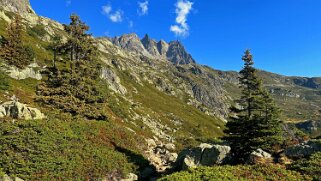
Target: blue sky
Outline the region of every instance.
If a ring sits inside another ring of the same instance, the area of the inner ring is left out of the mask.
[[[241,55],[246,48],[251,48],[257,68],[285,75],[310,76],[321,76],[321,0],[315,0],[44,0],[30,0],[33,7],[38,14],[54,19],[62,23],[68,23],[68,18],[71,13],[77,13],[91,28],[91,32],[96,36],[117,36],[127,33],[135,32],[141,37],[147,33],[153,38],[157,40],[163,39],[167,41],[178,39],[183,42],[186,48],[199,63],[208,65],[216,69],[227,70],[239,70],[242,66]]]

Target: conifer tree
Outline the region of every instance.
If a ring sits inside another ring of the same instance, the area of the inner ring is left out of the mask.
[[[84,23],[80,19],[77,15],[70,15],[71,23],[68,25],[64,25],[66,31],[69,35],[66,42],[60,46],[62,52],[69,55],[65,65],[69,67],[62,68],[52,67],[49,71],[47,80],[38,86],[38,90],[39,100],[49,105],[51,105],[73,115],[80,115],[90,119],[107,119],[100,108],[99,104],[104,102],[104,98],[96,85],[99,80],[100,70],[100,66],[97,62],[96,58],[98,57],[94,40],[90,34],[87,34],[89,27]]]
[[[48,48],[52,50],[53,52],[54,53],[52,66],[55,67],[56,67],[57,57],[60,52],[60,51],[62,48],[62,37],[60,35],[56,35],[52,38],[52,42],[49,44]]]
[[[30,60],[24,46],[23,45],[22,36],[23,30],[22,19],[20,15],[16,15],[13,21],[8,25],[7,30],[7,37],[6,41],[4,45],[1,49],[1,57],[5,60],[6,60],[9,65],[13,65],[19,68],[23,68],[29,64]]]
[[[268,93],[268,92],[263,89],[261,80],[257,76],[257,71],[253,66],[254,64],[252,55],[248,49],[242,58],[244,62],[244,66],[240,73],[239,82],[240,80],[240,87],[242,90],[242,94],[240,99],[235,101],[236,106],[231,107],[231,113],[230,120],[226,125],[225,135],[224,139],[230,143],[236,162],[244,162],[251,152],[259,148],[265,149],[269,151],[273,145],[280,143],[281,140],[279,135],[281,131],[279,119],[279,110],[275,105],[273,100]]]

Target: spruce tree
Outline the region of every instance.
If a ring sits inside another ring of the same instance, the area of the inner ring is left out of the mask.
[[[6,41],[4,45],[1,49],[1,57],[5,60],[6,60],[9,65],[11,65],[15,66],[19,68],[23,68],[29,64],[30,60],[27,52],[24,46],[23,45],[22,36],[23,32],[23,28],[22,19],[20,15],[16,15],[13,21],[8,25],[7,30],[7,36]]]
[[[261,148],[270,151],[273,145],[280,143],[280,135],[281,131],[279,119],[279,110],[275,105],[273,100],[268,93],[268,92],[263,89],[262,82],[257,75],[257,71],[254,67],[253,57],[249,50],[246,50],[242,59],[244,62],[244,66],[240,73],[239,81],[242,92],[241,98],[235,101],[236,106],[231,107],[231,114],[230,119],[226,125],[224,140],[228,141],[230,144],[237,163],[244,162],[251,152],[259,148]]]
[[[97,59],[98,55],[96,50],[97,50],[94,40],[90,34],[87,34],[89,27],[84,23],[80,19],[77,15],[70,15],[71,23],[68,25],[64,25],[66,31],[69,35],[66,43],[62,44],[60,47],[62,54],[69,55],[68,57],[64,68],[59,68],[55,66],[55,62],[52,68],[48,69],[48,79],[38,86],[38,90],[39,100],[42,102],[60,109],[73,115],[80,115],[90,119],[106,119],[106,117],[101,109],[102,106],[100,104],[104,102],[104,98],[96,85],[99,81],[100,69]],[[56,54],[53,58],[56,59]]]

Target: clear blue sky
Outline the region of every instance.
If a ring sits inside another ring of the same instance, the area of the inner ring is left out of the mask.
[[[135,32],[141,37],[146,33],[157,40],[163,39],[167,41],[179,39],[183,42],[186,48],[199,63],[208,65],[216,69],[227,70],[239,70],[242,65],[241,56],[245,48],[252,48],[257,68],[285,75],[312,76],[321,76],[321,0],[188,0],[148,0],[147,4],[145,0],[30,0],[33,7],[38,14],[51,18],[63,23],[67,23],[69,15],[73,13],[78,13],[86,23],[91,26],[91,32],[96,36],[116,36],[128,33]]]

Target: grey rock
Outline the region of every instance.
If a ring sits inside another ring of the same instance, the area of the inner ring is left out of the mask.
[[[129,51],[135,52],[139,54],[148,55],[150,54],[146,51],[146,50],[144,46],[139,38],[136,34],[132,33],[133,34],[126,34],[119,37],[115,37],[112,42],[117,46],[121,47],[121,48],[126,50]]]
[[[168,43],[164,42],[166,41],[161,40],[157,43],[157,47],[158,51],[161,56],[165,56],[166,58],[166,54],[167,52],[169,47]]]
[[[107,81],[109,89],[113,90],[113,91],[123,95],[127,93],[127,89],[123,86],[121,85],[120,80],[120,79],[115,72],[103,66],[101,74],[101,78]]]
[[[38,109],[29,107],[25,104],[15,101],[8,101],[10,102],[6,102],[1,105],[0,106],[0,118],[9,117],[16,119],[33,120],[38,120],[43,119],[45,118],[44,114],[39,111]]]
[[[137,181],[138,180],[138,176],[137,175],[133,173],[130,173],[128,174],[126,179],[121,179],[121,181]]]
[[[284,152],[287,157],[292,158],[300,158],[309,156],[317,152],[320,152],[321,150],[321,140],[311,140],[300,144],[287,148]]]
[[[167,143],[166,145],[165,143],[165,148],[170,151],[176,150],[175,149],[175,145],[172,143]]]
[[[249,156],[249,157],[246,162],[250,164],[254,164],[260,162],[271,162],[272,160],[273,159],[271,154],[266,152],[265,151],[261,149],[257,149],[257,150],[252,152]]]
[[[167,51],[166,55],[169,61],[170,61],[174,64],[186,64],[195,63],[195,61],[189,53],[187,53],[187,52],[182,44],[178,41],[173,41],[169,43],[168,51]]]
[[[160,55],[159,50],[158,50],[156,41],[152,39],[151,40],[147,34],[146,34],[144,38],[141,41],[146,50],[152,55],[154,56],[158,56]]]
[[[231,149],[229,146],[219,145],[214,145],[203,143],[201,145],[195,148],[184,150],[179,154],[175,167],[180,170],[186,170],[189,168],[191,168],[199,166],[211,166],[221,164],[228,158]]]
[[[11,66],[6,66],[1,68],[5,71],[6,71],[11,78],[19,80],[23,80],[29,78],[35,79],[37,80],[41,80],[42,78],[42,74],[41,76],[40,70],[36,70],[40,68],[39,67],[36,63],[32,63],[27,67],[23,69],[19,69],[15,67]]]
[[[21,14],[29,14],[27,13],[33,14],[35,13],[33,9],[31,7],[29,0],[0,0],[0,7],[1,7],[6,10],[9,11]]]
[[[202,158],[200,164],[201,162],[201,165],[211,166],[212,165],[219,164],[223,163],[224,160],[230,152],[231,148],[228,146],[216,145],[214,145],[210,148],[205,148],[203,152]]]
[[[314,137],[320,136],[321,134],[321,120],[307,120],[307,121],[296,123],[295,126],[299,129],[310,135]]]
[[[18,177],[16,177],[13,179],[9,177],[9,176],[5,174],[5,176],[4,174],[1,178],[0,176],[0,181],[24,181],[24,180]]]

